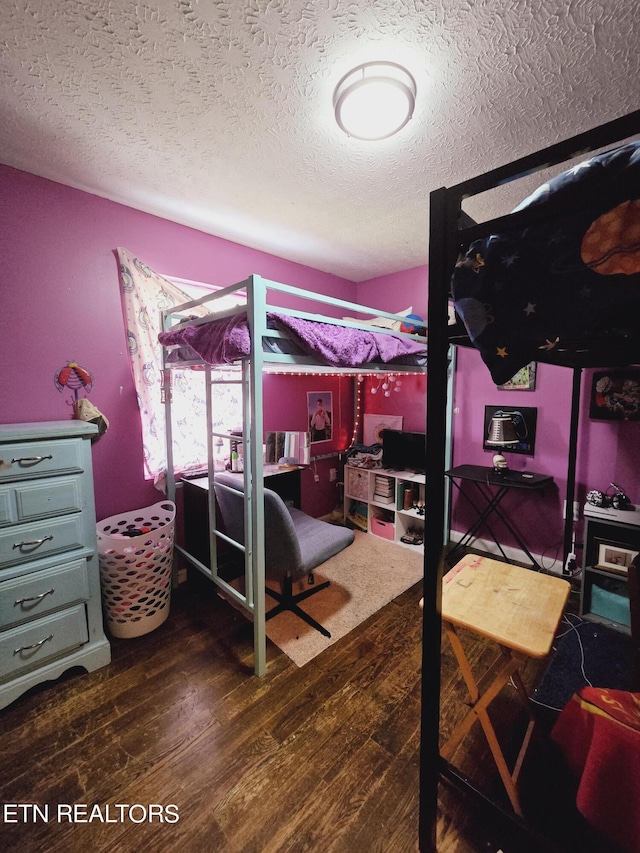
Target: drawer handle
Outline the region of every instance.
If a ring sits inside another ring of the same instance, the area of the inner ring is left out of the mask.
[[[53,455],[48,455],[46,456],[39,456],[25,457],[13,458],[11,461],[12,464],[35,464],[44,460],[49,460],[53,459]]]
[[[44,543],[44,542],[53,540],[53,535],[50,535],[38,540],[24,541],[18,543],[14,543],[13,549],[26,547],[29,546],[38,546]]]
[[[14,650],[13,655],[22,653],[20,652],[28,651],[36,649],[40,647],[45,643],[53,639],[53,634],[50,634],[49,636],[33,644],[25,646],[20,647]]]
[[[14,601],[14,607],[28,602],[35,602],[41,600],[47,596],[47,595],[54,594],[56,588],[52,588],[44,592],[35,596],[18,599]]]

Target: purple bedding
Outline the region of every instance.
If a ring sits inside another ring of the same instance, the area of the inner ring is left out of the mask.
[[[311,356],[320,363],[338,367],[356,367],[370,362],[387,363],[426,363],[426,349],[424,343],[393,335],[301,319],[275,313],[268,313],[268,326],[286,333],[288,340],[294,342],[297,353]],[[229,318],[224,318],[204,324],[161,333],[157,337],[164,346],[189,347],[192,355],[214,365],[229,364],[250,355],[250,336],[246,313]],[[188,350],[181,356],[187,359],[191,357]]]

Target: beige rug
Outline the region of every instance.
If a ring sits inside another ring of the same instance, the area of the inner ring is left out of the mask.
[[[423,554],[392,543],[372,534],[355,531],[355,541],[349,547],[320,566],[314,573],[316,584],[329,579],[331,586],[302,602],[301,607],[331,632],[331,638],[326,638],[302,620],[290,613],[282,612],[266,623],[266,635],[286,653],[297,666],[301,667],[407,589],[423,578]],[[294,584],[294,593],[307,588],[306,577]],[[276,602],[267,596],[267,611]]]

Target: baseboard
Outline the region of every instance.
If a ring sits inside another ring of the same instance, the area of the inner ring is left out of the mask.
[[[562,560],[552,559],[547,555],[536,554],[533,550],[531,552],[533,556],[539,564],[543,567],[544,571],[555,575],[562,576],[563,570]],[[471,546],[473,549],[481,552],[487,556],[494,556],[502,558],[500,551],[493,540],[486,540],[481,538],[473,539]],[[502,546],[505,554],[508,560],[516,564],[521,563],[526,565],[530,565],[530,561],[525,552],[517,548],[506,546]],[[449,537],[451,543],[455,544],[461,540],[465,534],[459,531],[451,530]]]

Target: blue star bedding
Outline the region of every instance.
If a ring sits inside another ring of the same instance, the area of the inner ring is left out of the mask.
[[[535,207],[545,220],[472,242],[462,249],[450,283],[455,307],[474,346],[478,348],[496,384],[503,384],[528,363],[545,357],[552,361],[555,354],[585,352],[596,343],[613,353],[622,345],[640,361],[640,140],[597,155],[546,182],[520,204],[514,212]]]

